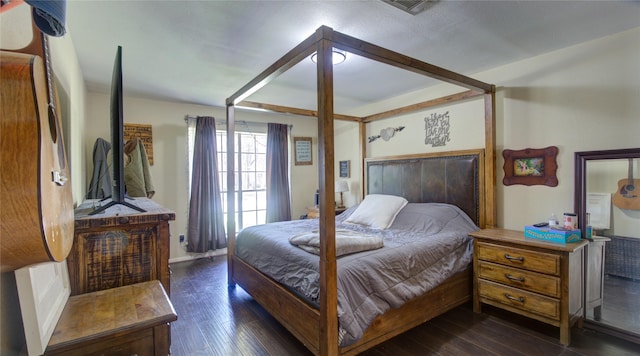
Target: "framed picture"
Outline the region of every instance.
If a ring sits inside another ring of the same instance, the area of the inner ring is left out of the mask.
[[[142,142],[146,152],[150,166],[154,164],[153,148],[153,144],[152,125],[142,124],[132,124],[124,123],[123,134],[124,141],[126,142],[132,139],[140,138]]]
[[[522,150],[503,150],[504,164],[504,174],[503,185],[509,185],[520,184],[529,186],[534,185],[545,185],[553,187],[558,186],[558,181],[556,175],[557,163],[556,159],[558,151],[557,146],[550,146],[542,149],[533,149],[529,148]]]
[[[312,165],[312,137],[294,137],[295,161],[295,165]]]
[[[346,161],[339,161],[339,177],[344,178],[349,178],[350,174],[350,161],[348,160],[344,160]]]

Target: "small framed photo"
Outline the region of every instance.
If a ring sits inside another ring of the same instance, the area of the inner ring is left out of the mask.
[[[503,185],[509,185],[520,184],[529,186],[534,185],[545,185],[553,187],[558,186],[558,181],[556,175],[557,163],[556,158],[558,153],[558,149],[555,145],[540,149],[533,149],[529,148],[522,150],[503,150],[504,164],[504,174]]]
[[[339,161],[339,177],[344,178],[349,178],[350,176],[350,162],[349,160],[345,160],[343,161]]]
[[[312,137],[294,137],[295,162],[295,165],[312,165]]]

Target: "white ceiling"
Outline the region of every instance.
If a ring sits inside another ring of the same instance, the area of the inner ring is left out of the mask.
[[[413,16],[377,0],[361,1],[87,1],[70,0],[67,4],[67,28],[75,45],[83,75],[90,91],[108,92],[116,47],[122,45],[125,95],[208,105],[223,106],[226,99],[321,26],[325,25],[343,33],[447,69],[469,75],[501,65],[640,26],[640,1],[440,1],[421,14]],[[436,82],[351,55],[345,63],[335,66],[336,112],[358,115],[358,108],[368,103],[429,86]],[[316,104],[314,64],[306,59],[281,77],[267,90],[261,90],[247,100],[314,109]]]

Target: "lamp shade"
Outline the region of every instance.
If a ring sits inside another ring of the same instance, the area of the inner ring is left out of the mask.
[[[336,193],[340,193],[349,191],[349,185],[347,181],[336,181],[335,184],[335,191]]]

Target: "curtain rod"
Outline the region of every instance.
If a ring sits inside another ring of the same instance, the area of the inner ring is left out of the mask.
[[[258,122],[254,122],[243,120],[236,120],[235,123],[246,124],[266,125],[267,123]],[[184,119],[186,121],[185,122],[189,120],[195,120],[199,117],[202,117],[198,115],[186,115]],[[226,124],[226,120],[224,119],[219,119],[214,117],[216,124],[220,123],[222,124]],[[212,116],[207,116],[210,117]]]
[[[265,126],[269,123],[263,122],[257,122],[242,120],[235,120],[236,124],[239,125],[246,125],[244,126],[253,125],[265,125]],[[195,115],[185,115],[184,121],[186,122],[189,120],[196,120],[196,119],[201,116]],[[216,125],[221,124],[226,125],[226,120],[224,119],[218,119],[214,117],[215,119]],[[290,129],[294,128],[292,124],[288,124],[289,129]]]

